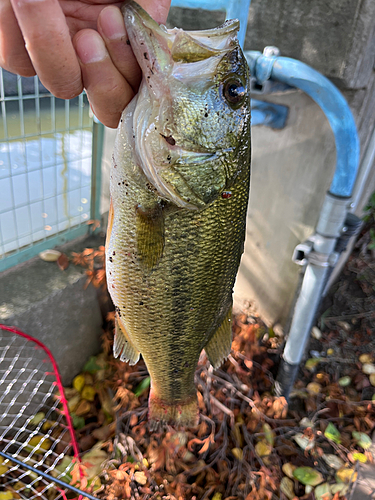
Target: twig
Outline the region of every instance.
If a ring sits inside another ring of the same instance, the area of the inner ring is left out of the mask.
[[[233,411],[232,411],[226,407],[216,398],[211,394],[210,395],[210,399],[212,402],[214,404],[222,411],[230,417],[230,420],[231,426],[234,426],[235,421],[234,419],[234,415]]]
[[[362,318],[374,315],[375,317],[375,311],[367,311],[369,312],[364,312],[355,314],[329,317],[324,318],[325,321],[343,321],[348,319],[361,318]]]

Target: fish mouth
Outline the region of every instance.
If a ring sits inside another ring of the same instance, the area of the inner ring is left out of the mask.
[[[239,28],[239,21],[235,19],[226,21],[219,27],[207,30],[186,32],[179,28],[167,29],[164,25],[160,25],[141,7],[133,0],[126,0],[121,7],[129,40],[136,58],[144,75],[151,76],[161,74],[170,74],[175,63],[183,63],[204,61],[215,56],[220,57],[228,51],[236,39]],[[199,68],[200,74],[205,65]]]
[[[162,174],[163,169],[168,167],[175,162],[181,162],[185,164],[198,164],[216,159],[218,155],[216,151],[209,150],[200,145],[184,139],[183,144],[179,144],[175,137],[182,137],[174,129],[171,91],[167,82],[171,79],[185,82],[190,78],[211,78],[223,56],[238,42],[236,36],[240,25],[237,20],[226,21],[222,26],[210,30],[186,32],[179,28],[169,29],[153,20],[145,10],[132,0],[127,0],[121,7],[127,32],[132,49],[143,74],[143,79],[137,99],[137,103],[133,119],[133,124],[135,139],[135,151],[139,164],[147,178],[155,188],[160,197],[182,208],[193,209],[203,208],[201,204],[194,204],[182,198],[166,180]]]

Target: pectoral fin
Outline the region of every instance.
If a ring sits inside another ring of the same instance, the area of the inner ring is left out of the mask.
[[[137,206],[136,211],[137,246],[138,254],[144,266],[148,269],[152,269],[159,261],[162,255],[164,247],[164,217],[161,205],[157,204],[153,207],[145,210],[141,205]]]
[[[130,365],[135,365],[138,361],[140,356],[139,351],[135,348],[131,342],[121,319],[116,312],[115,321],[115,335],[113,351],[115,358],[120,357],[120,360],[124,362],[129,362]]]
[[[232,308],[231,306],[222,323],[208,343],[204,348],[208,358],[210,362],[214,368],[218,368],[222,363],[229,355],[231,350],[232,338],[232,325],[231,321],[232,313]]]

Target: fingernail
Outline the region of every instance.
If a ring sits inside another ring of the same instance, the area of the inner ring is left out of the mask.
[[[100,36],[100,35],[95,32],[88,32],[81,35],[77,41],[76,48],[78,56],[84,64],[94,63],[103,60],[108,54],[104,42]]]
[[[109,6],[102,11],[100,19],[100,22],[103,33],[103,35],[109,39],[118,39],[123,37],[126,35],[125,26],[122,13],[118,7]]]

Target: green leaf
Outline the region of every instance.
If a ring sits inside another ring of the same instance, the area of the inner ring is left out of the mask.
[[[51,472],[54,477],[57,477],[68,484],[72,481],[72,477],[70,473],[74,467],[75,459],[74,457],[64,456],[62,460]],[[61,476],[59,475],[62,474]]]
[[[321,358],[309,358],[306,362],[304,367],[310,371],[314,371],[315,369],[321,361]]]
[[[298,481],[305,485],[315,486],[319,484],[323,481],[323,477],[321,473],[310,467],[304,466],[306,467],[299,467],[294,470],[293,475]]]
[[[102,367],[97,364],[96,360],[96,356],[91,356],[87,362],[85,364],[83,368],[83,372],[94,373],[102,369]]]
[[[315,498],[317,500],[331,500],[332,496],[330,491],[330,487],[328,483],[323,483],[315,488],[314,492]]]
[[[76,414],[72,413],[71,414],[73,425],[73,427],[77,430],[82,429],[85,425],[85,419],[81,416],[77,416]]]
[[[366,434],[361,432],[353,431],[352,434],[353,437],[360,446],[364,449],[369,449],[372,444],[371,438]]]
[[[272,429],[268,423],[264,423],[263,426],[263,433],[264,431],[266,441],[273,447],[274,445],[274,433]]]
[[[367,456],[362,453],[353,453],[352,456],[355,461],[358,461],[362,463],[366,463],[367,461]]]
[[[331,310],[331,307],[330,307],[321,315],[320,320],[320,329],[323,330],[325,325],[325,319],[329,314]]]
[[[340,444],[341,442],[341,435],[340,433],[334,425],[330,422],[327,427],[324,433],[324,436],[328,439],[335,442],[335,443]]]
[[[135,389],[134,392],[135,396],[139,397],[140,396],[149,388],[150,384],[150,377],[145,377],[147,378],[143,379]]]

